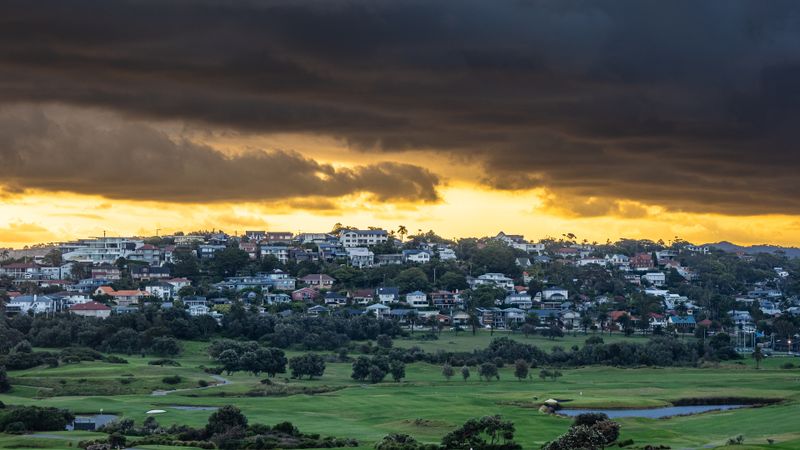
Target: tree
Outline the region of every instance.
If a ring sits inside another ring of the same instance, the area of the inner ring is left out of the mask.
[[[395,382],[399,382],[403,378],[405,378],[405,363],[396,359],[391,361],[390,368],[389,372],[391,373],[392,377]]]
[[[514,374],[520,381],[526,379],[528,376],[529,370],[529,366],[528,362],[522,359],[515,360],[515,367]]]
[[[11,387],[7,374],[6,370],[4,366],[0,366],[0,393],[8,392],[11,388]]]
[[[392,347],[393,343],[391,337],[385,334],[382,334],[377,336],[376,342],[379,347],[388,349]]]
[[[211,269],[218,277],[227,277],[235,275],[249,263],[249,256],[247,252],[236,247],[226,247],[226,248],[215,253],[211,263]]]
[[[756,369],[760,369],[760,364],[764,357],[760,347],[758,346],[757,345],[752,355],[752,357],[754,360],[756,364]]]
[[[447,380],[448,381],[455,375],[455,371],[453,367],[448,363],[445,363],[442,367],[442,374]]]
[[[593,326],[593,321],[591,317],[587,315],[583,315],[580,322],[585,334],[589,333],[588,332],[588,329]]]
[[[219,433],[224,433],[230,429],[238,427],[243,429],[247,427],[248,420],[247,419],[238,407],[231,405],[225,405],[213,413],[211,415],[205,428],[206,433],[209,437]]]
[[[555,340],[556,338],[560,338],[564,336],[564,334],[560,327],[554,324],[549,327],[549,328],[542,331],[542,335],[547,337],[551,340]]]
[[[545,444],[541,449],[548,450],[596,449],[604,448],[615,442],[619,436],[619,424],[613,421],[609,420],[605,414],[598,414],[590,413],[577,416],[570,429],[555,440]]]
[[[181,350],[179,345],[176,339],[169,337],[159,337],[154,339],[153,343],[150,347],[150,352],[155,355],[160,356],[174,356],[179,354]]]
[[[311,379],[316,376],[322,376],[326,367],[324,359],[319,355],[313,353],[309,353],[303,355],[291,358],[289,364],[291,371],[292,377],[301,379],[305,374]]]
[[[235,350],[231,349],[227,349],[220,353],[217,359],[223,366],[223,368],[226,372],[229,375],[236,371],[240,370],[240,358],[238,354]]]
[[[44,264],[51,267],[57,267],[63,265],[63,259],[61,251],[57,249],[51,249],[43,258]]]
[[[525,337],[527,338],[531,335],[535,334],[536,330],[535,326],[531,324],[526,323],[525,325],[524,323],[520,329]]]
[[[496,365],[492,363],[487,363],[480,364],[479,369],[479,376],[487,381],[491,381],[492,378],[496,378],[499,379],[498,369]]]
[[[458,272],[454,271],[446,271],[442,276],[437,279],[437,283],[441,288],[449,291],[462,290],[468,288],[468,284],[464,275]]]
[[[118,449],[126,447],[126,437],[119,433],[113,433],[109,435],[107,442],[112,449]]]
[[[464,381],[466,382],[470,376],[470,372],[469,367],[465,365],[461,369],[461,374]]]
[[[283,350],[276,348],[260,348],[255,352],[261,361],[263,371],[269,375],[269,377],[274,377],[278,373],[285,373],[286,369],[287,359]]]
[[[416,439],[411,436],[406,434],[393,433],[386,436],[374,446],[376,450],[424,450],[430,447],[419,443]]]
[[[394,283],[397,285],[401,292],[406,293],[416,291],[426,291],[430,289],[430,284],[426,274],[420,267],[413,267],[401,271],[395,278]]]
[[[351,378],[358,381],[364,381],[369,376],[370,366],[370,361],[368,357],[364,356],[360,356],[352,363],[352,371]]]
[[[376,365],[372,365],[369,369],[369,378],[370,382],[374,384],[383,381],[386,375],[386,371],[385,371],[380,367]]]
[[[190,248],[182,248],[178,247],[173,253],[173,262],[172,275],[179,277],[196,277],[199,273],[199,263],[197,258]]]
[[[443,437],[441,446],[449,450],[467,450],[471,449],[492,450],[515,450],[523,448],[513,441],[515,429],[512,422],[502,420],[501,416],[485,416],[479,419],[470,419],[461,426],[447,434]]]
[[[401,241],[404,240],[405,237],[408,233],[407,229],[404,225],[400,225],[398,228],[397,233],[401,237]]]

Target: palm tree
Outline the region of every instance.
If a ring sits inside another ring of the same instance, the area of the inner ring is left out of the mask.
[[[764,356],[762,352],[761,353],[761,349],[757,344],[756,347],[752,355],[752,357],[756,363],[756,367],[757,371],[760,367],[760,363],[762,359],[763,360]]]
[[[606,322],[608,321],[609,317],[607,313],[608,312],[602,311],[598,313],[597,318],[598,321],[600,325],[601,334],[603,334],[603,330],[605,329]]]
[[[397,233],[398,234],[401,236],[401,241],[403,241],[405,237],[408,233],[407,229],[404,225],[400,225],[398,228]]]
[[[583,327],[584,333],[584,334],[588,334],[588,328],[592,326],[593,321],[592,320],[588,315],[584,315],[581,319],[581,326]]]

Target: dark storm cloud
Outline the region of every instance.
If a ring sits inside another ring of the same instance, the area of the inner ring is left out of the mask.
[[[38,108],[15,107],[0,111],[0,181],[13,190],[37,189],[102,195],[109,198],[179,202],[250,201],[271,201],[297,197],[317,197],[321,199],[363,193],[369,194],[377,201],[437,201],[439,178],[426,169],[407,164],[385,163],[349,168],[335,168],[288,151],[251,151],[238,155],[228,156],[212,148],[183,140],[172,140],[164,133],[144,124],[106,119],[98,126],[92,117],[53,118]]]
[[[203,1],[78,1],[4,1],[0,7],[0,98],[9,101],[49,101],[114,108],[135,116],[190,120],[263,132],[302,132],[336,135],[365,150],[432,149],[482,163],[487,170],[482,182],[499,189],[547,188],[567,201],[588,197],[636,200],[682,210],[734,213],[800,213],[800,185],[795,174],[800,162],[797,145],[800,123],[800,6],[795,1],[643,1],[512,0],[390,1],[321,0],[221,2]],[[363,171],[361,180],[379,180],[386,174],[377,167]]]

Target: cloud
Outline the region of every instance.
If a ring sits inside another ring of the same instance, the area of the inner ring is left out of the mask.
[[[439,177],[426,169],[410,164],[387,162],[347,168],[335,168],[287,150],[252,150],[236,155],[227,155],[208,146],[170,137],[150,125],[107,117],[99,125],[72,110],[69,117],[37,107],[9,107],[0,111],[0,182],[12,191],[31,189],[100,195],[106,198],[176,202],[202,202],[286,200],[299,197],[335,198],[365,193],[375,201],[399,201],[434,202],[438,200]]]
[[[360,1],[356,0],[186,1],[175,0],[35,2],[12,0],[0,4],[0,98],[7,102],[51,102],[116,109],[130,116],[152,120],[182,120],[261,133],[302,133],[335,136],[366,152],[422,149],[448,154],[460,163],[480,164],[487,174],[479,181],[495,189],[514,190],[543,187],[562,196],[631,201],[664,206],[672,210],[748,214],[779,213],[800,214],[797,144],[800,132],[800,4],[793,1],[650,1],[538,0]],[[252,198],[248,191],[259,195],[338,196],[364,189],[380,200],[435,199],[435,176],[416,166],[378,165],[351,170],[334,169],[289,152],[257,152],[228,160],[208,148],[181,142],[166,143],[153,133],[133,131],[124,135],[129,154],[156,158],[139,148],[157,145],[169,148],[167,161],[140,173],[140,185],[124,178],[117,185],[94,179],[113,197],[145,197],[185,201]],[[64,183],[81,192],[91,188],[53,176],[35,181],[39,188],[57,188]],[[157,176],[176,177],[180,182],[151,186]],[[288,170],[300,171],[300,178],[287,182]],[[253,181],[258,170],[271,180]],[[119,155],[122,144],[106,143]]]
[[[49,230],[35,223],[17,222],[13,222],[5,226],[0,227],[0,242],[9,244],[53,241],[53,235]]]

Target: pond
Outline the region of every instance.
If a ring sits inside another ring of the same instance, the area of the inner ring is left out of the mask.
[[[74,421],[66,426],[66,430],[71,431],[77,430],[88,431],[93,431],[99,429],[118,418],[118,415],[106,414],[99,414],[95,415],[80,415],[76,416]]]
[[[564,409],[557,411],[558,414],[572,417],[586,413],[601,413],[606,414],[610,419],[631,417],[642,418],[661,419],[673,416],[682,415],[698,414],[710,411],[727,410],[743,408],[749,405],[697,405],[695,406],[673,406],[657,408],[637,409]]]

